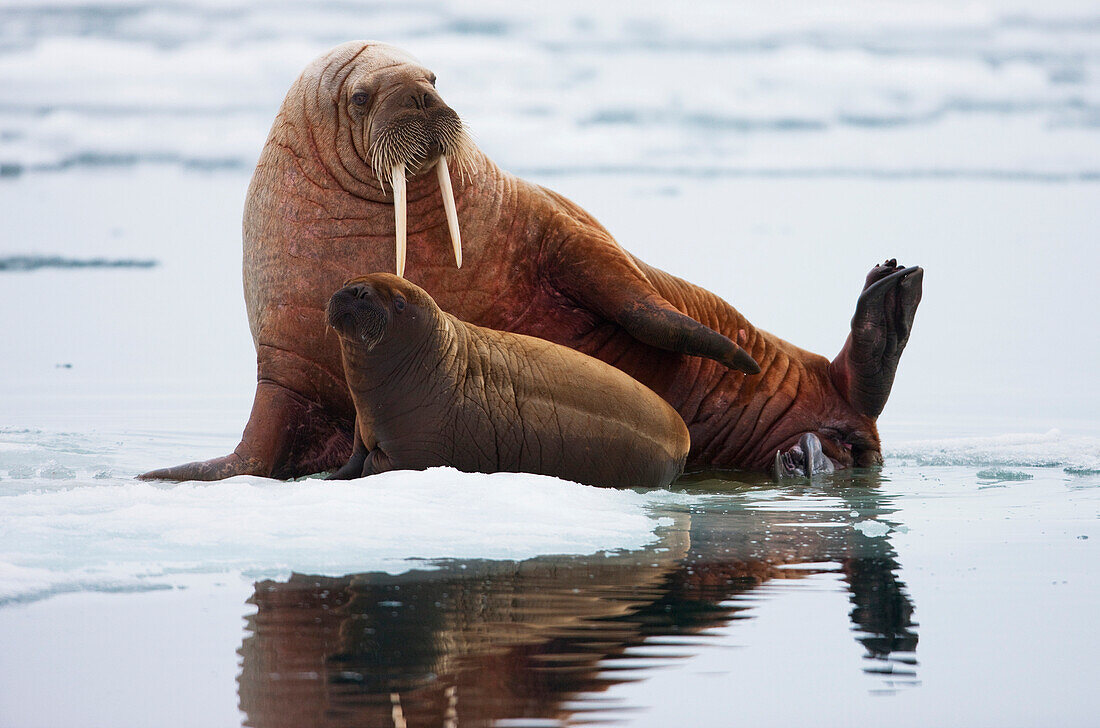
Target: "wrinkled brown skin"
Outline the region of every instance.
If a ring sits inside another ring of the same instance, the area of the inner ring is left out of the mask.
[[[467,472],[526,472],[559,477],[589,485],[616,487],[664,487],[681,475],[690,444],[687,428],[675,410],[644,385],[604,362],[542,339],[469,325],[440,310],[424,290],[392,274],[380,273],[354,278],[330,299],[327,318],[340,337],[344,369],[356,412],[355,443],[350,461],[331,478],[348,479],[395,470],[417,470],[446,465]]]
[[[921,269],[906,269],[907,293],[897,278],[867,309],[841,355],[833,363],[753,326],[728,303],[706,290],[643,263],[624,250],[596,220],[568,198],[510,175],[477,151],[476,173],[465,178],[450,167],[464,246],[464,265],[455,269],[437,180],[430,165],[408,172],[408,280],[425,289],[444,311],[475,325],[547,339],[609,362],[648,386],[680,412],[692,436],[687,468],[768,468],[777,450],[792,447],[805,431],[819,434],[825,451],[840,467],[880,463],[876,418],[890,390],[879,381],[863,382],[864,373],[889,369],[890,381],[919,299]],[[399,112],[405,89],[443,103],[431,86],[432,73],[389,46],[357,42],[339,46],[310,65],[291,88],[277,116],[249,187],[244,216],[244,281],[247,310],[257,352],[258,385],[252,413],[239,446],[230,456],[154,471],[141,478],[208,481],[242,473],[287,478],[334,469],[345,463],[351,450],[354,408],[345,383],[338,338],[325,324],[325,301],[352,274],[395,270],[393,199],[361,154],[369,147],[367,127]],[[363,87],[371,91],[372,105],[365,120],[349,98]],[[875,268],[868,279],[894,273],[894,265]],[[847,397],[858,390],[868,402],[855,404]]]

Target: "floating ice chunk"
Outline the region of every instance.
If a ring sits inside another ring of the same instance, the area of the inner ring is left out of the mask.
[[[153,591],[172,588],[171,585],[147,579],[142,575],[128,573],[124,570],[105,568],[89,568],[64,571],[23,567],[0,561],[0,606],[13,603],[32,601],[59,594],[84,591],[112,592],[110,593]]]
[[[1055,428],[1043,433],[1007,434],[995,436],[925,440],[888,444],[884,451],[888,458],[912,461],[919,465],[948,466],[1070,467],[1095,469],[1100,467],[1100,439],[1086,436],[1067,437]]]
[[[987,468],[977,472],[977,477],[984,480],[1005,481],[1024,481],[1033,479],[1034,476],[1028,473],[1020,471],[1003,468]]]
[[[76,476],[76,471],[54,461],[49,461],[39,472],[39,477],[53,480],[74,479]]]
[[[867,520],[854,524],[854,528],[864,534],[865,536],[873,538],[886,536],[890,531],[890,526],[880,521],[872,520]]]

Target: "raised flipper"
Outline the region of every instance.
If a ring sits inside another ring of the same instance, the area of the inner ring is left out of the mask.
[[[710,358],[730,368],[750,374],[761,372],[758,363],[733,340],[682,313],[660,294],[633,260],[607,234],[594,231],[591,235],[566,240],[562,243],[551,269],[553,283],[558,290],[594,312],[618,324],[637,340],[654,347],[693,356]]]
[[[238,475],[254,475],[285,479],[327,470],[344,461],[352,438],[330,418],[322,408],[288,389],[268,380],[263,380],[258,384],[252,411],[240,443],[232,454],[206,461],[199,461],[148,472],[138,476],[140,480],[197,481],[218,480]]]
[[[901,355],[907,343],[922,293],[923,268],[917,267],[902,268],[892,259],[872,269],[868,275],[851,323],[851,331],[840,353],[832,362],[832,377],[840,391],[857,411],[871,417],[877,417],[882,411],[889,396]]]

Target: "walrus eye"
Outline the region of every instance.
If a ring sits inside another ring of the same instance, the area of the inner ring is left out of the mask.
[[[393,304],[396,311],[401,312],[405,309],[406,303],[405,299],[399,296],[394,299]]]
[[[352,102],[358,105],[362,105],[366,104],[369,98],[368,92],[360,91],[353,94],[351,98]]]
[[[435,74],[432,74],[429,79],[429,82],[434,88],[436,85],[437,78]]]

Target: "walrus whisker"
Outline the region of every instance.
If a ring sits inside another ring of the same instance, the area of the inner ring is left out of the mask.
[[[441,192],[441,198],[457,268],[462,266],[462,242],[452,181],[450,175],[450,162],[456,164],[463,184],[476,173],[473,141],[458,117],[453,114],[428,120],[415,119],[381,129],[368,149],[369,162],[384,194],[386,181],[390,182],[394,197],[395,223],[396,274],[403,277],[407,253],[407,169],[417,169],[437,155],[436,172]]]
[[[396,274],[402,278],[405,265],[407,240],[406,233],[407,228],[406,221],[406,187],[405,164],[395,164],[392,169],[391,183],[394,195],[394,202],[396,237]]]
[[[462,268],[462,248],[455,200],[446,156],[441,156],[436,166],[443,204],[457,267]]]
[[[385,181],[386,177],[382,171],[387,168],[383,165],[384,149],[384,142],[386,138],[386,133],[384,130],[370,147],[369,151],[371,156],[371,166],[384,194],[385,192]]]
[[[444,119],[439,130],[443,149],[443,156],[457,168],[461,182],[466,184],[468,176],[472,178],[476,171],[473,151],[475,147],[472,137],[462,122],[457,117]]]

